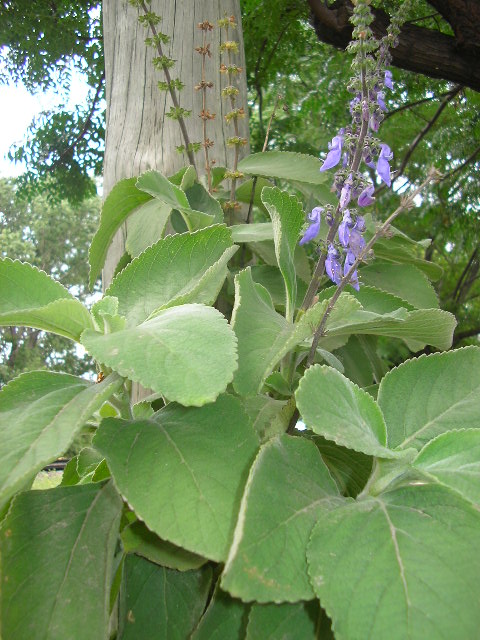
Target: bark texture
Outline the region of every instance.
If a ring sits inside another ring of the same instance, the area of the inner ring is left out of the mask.
[[[184,144],[178,122],[165,116],[172,105],[169,93],[158,91],[157,82],[165,79],[162,72],[153,68],[152,59],[157,53],[145,44],[145,38],[150,34],[137,20],[137,11],[124,0],[103,0],[103,7],[107,113],[104,167],[104,197],[116,183],[123,178],[135,176],[149,169],[156,169],[166,175],[171,175],[187,163],[186,158],[175,151],[176,147]],[[234,15],[238,23],[237,29],[229,34],[229,39],[240,41],[240,53],[234,60],[245,71],[237,76],[237,84],[240,90],[237,106],[244,107],[247,114],[245,67],[239,0],[152,0],[151,10],[164,18],[158,28],[171,37],[170,43],[164,46],[164,53],[177,62],[171,70],[172,77],[181,79],[186,85],[179,94],[181,107],[192,110],[192,115],[185,121],[191,142],[202,141],[202,119],[198,116],[202,107],[201,92],[192,88],[201,80],[201,57],[194,49],[202,43],[202,33],[197,27],[197,23],[208,20],[214,24],[225,15]],[[220,74],[219,45],[225,33],[216,28],[208,35],[211,40],[212,57],[208,60],[207,79],[214,82],[214,88],[209,91],[208,109],[217,115],[214,121],[209,121],[208,136],[216,143],[209,153],[218,166],[232,166],[234,150],[226,146],[226,139],[233,135],[233,128],[225,123],[224,116],[230,109],[229,103],[220,97],[220,91],[227,83],[226,75]],[[124,252],[127,229],[123,228],[116,236],[109,252],[103,273],[104,288],[111,281],[116,264]],[[203,152],[196,153],[197,169],[200,175],[204,172]],[[248,138],[248,124],[246,119],[239,121],[242,136]],[[248,147],[243,147],[242,154],[248,153]]]
[[[480,0],[429,0],[429,4],[450,24],[454,35],[447,35],[435,30],[408,23],[403,26],[398,47],[392,50],[393,65],[432,77],[445,79],[480,91]],[[313,24],[319,39],[324,42],[344,49],[351,40],[352,26],[348,21],[353,9],[351,0],[338,0],[328,5],[322,0],[308,0],[312,15]],[[374,8],[375,20],[371,27],[377,37],[383,35],[389,22],[389,17],[385,10]]]

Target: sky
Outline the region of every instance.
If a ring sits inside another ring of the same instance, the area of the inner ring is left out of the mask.
[[[25,170],[24,165],[11,163],[6,156],[12,144],[22,142],[28,127],[34,117],[44,110],[52,109],[64,101],[64,96],[59,95],[52,89],[45,93],[39,92],[34,95],[30,94],[22,84],[12,85],[0,85],[0,177],[10,177],[17,176]],[[88,91],[88,86],[80,73],[72,71],[70,98],[66,103],[67,108],[72,108],[76,105],[85,102]]]

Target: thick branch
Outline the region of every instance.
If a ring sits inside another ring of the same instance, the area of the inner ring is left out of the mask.
[[[397,47],[392,50],[392,62],[394,66],[426,75],[431,77],[445,79],[480,91],[480,73],[478,40],[470,40],[467,29],[463,22],[461,32],[453,11],[452,28],[457,37],[447,35],[435,30],[421,27],[409,22],[403,26]],[[344,49],[351,40],[352,27],[348,20],[352,12],[351,0],[337,0],[329,7],[321,0],[307,0],[312,12],[314,27],[318,37],[323,42]],[[389,16],[383,10],[373,8],[375,19],[372,25],[373,32],[378,38],[383,36],[389,23]],[[480,27],[480,10],[477,3],[458,0],[450,0],[455,4],[475,4],[478,9],[470,11],[472,26],[477,32]],[[449,2],[429,2],[442,13],[436,5],[450,4]]]

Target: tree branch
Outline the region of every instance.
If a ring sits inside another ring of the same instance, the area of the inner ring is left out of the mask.
[[[405,24],[401,30],[398,46],[392,50],[392,64],[397,67],[464,85],[480,92],[480,66],[478,62],[479,50],[478,31],[480,27],[480,3],[469,0],[449,0],[456,5],[468,5],[463,12],[452,11],[448,14],[455,36],[448,35],[436,30],[418,26],[412,23]],[[345,50],[351,39],[352,29],[349,18],[352,13],[352,4],[350,0],[337,0],[329,6],[321,0],[307,0],[312,13],[312,22],[319,40]],[[371,26],[376,37],[382,37],[391,19],[383,9],[373,8],[375,19]],[[467,8],[470,12],[471,22],[470,30],[466,25]],[[429,2],[438,11],[437,4],[445,4],[445,2]],[[472,35],[472,30],[476,32],[476,36]]]

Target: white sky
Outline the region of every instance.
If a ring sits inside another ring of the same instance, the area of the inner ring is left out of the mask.
[[[20,175],[25,169],[24,165],[11,163],[6,156],[12,144],[22,142],[32,119],[42,111],[50,109],[65,101],[65,97],[57,93],[53,90],[43,93],[30,94],[23,85],[15,85],[0,85],[0,177],[10,177]],[[72,71],[70,96],[66,104],[67,108],[72,108],[77,104],[85,102],[88,91],[88,86],[83,79],[82,75],[77,72]]]

